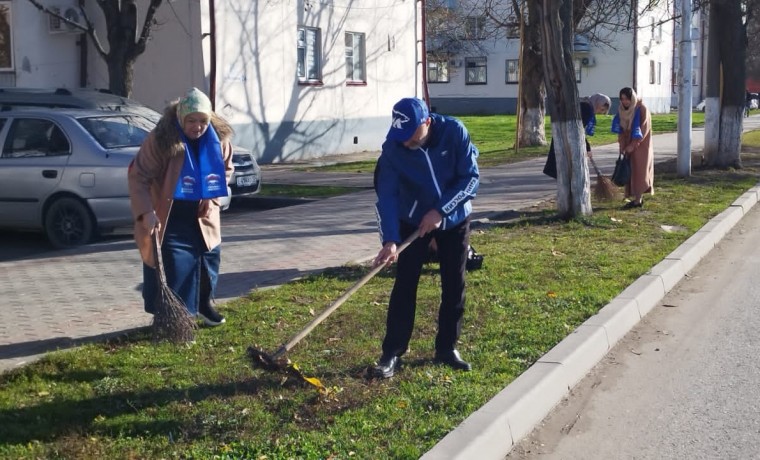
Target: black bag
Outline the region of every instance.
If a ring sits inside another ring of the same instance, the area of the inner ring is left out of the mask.
[[[631,170],[630,159],[621,152],[618,159],[617,159],[614,171],[612,175],[611,179],[614,184],[618,186],[624,186],[629,183],[631,175]]]
[[[476,252],[474,248],[470,245],[468,249],[466,264],[466,271],[470,271],[477,270],[482,268],[484,257],[483,255]],[[439,261],[437,252],[435,248],[431,245],[428,249],[428,253],[424,263],[438,263]]]

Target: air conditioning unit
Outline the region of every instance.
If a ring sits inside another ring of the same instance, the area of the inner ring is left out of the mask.
[[[69,33],[82,33],[82,30],[54,15],[48,14],[48,30],[50,34]],[[81,18],[79,10],[74,7],[51,6],[49,9],[53,12],[64,17],[70,21],[79,24],[81,23]]]
[[[581,65],[585,67],[592,67],[596,65],[596,61],[594,57],[592,56],[589,56],[581,58]]]

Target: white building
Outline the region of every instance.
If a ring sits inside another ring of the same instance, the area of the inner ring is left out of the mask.
[[[614,36],[613,48],[591,44],[582,36],[576,37],[574,61],[579,95],[586,96],[596,93],[603,93],[611,97],[615,109],[620,88],[632,86],[643,99],[645,104],[655,113],[669,112],[671,104],[671,89],[673,29],[672,21],[660,21],[672,15],[665,9],[645,10],[644,3],[636,16],[638,26]],[[515,113],[519,78],[519,30],[505,30],[501,38],[491,38],[481,41],[481,47],[486,51],[478,55],[457,55],[445,62],[429,62],[428,82],[431,106],[441,113],[464,114],[479,114]]]
[[[215,110],[229,119],[236,131],[235,143],[251,149],[263,163],[369,150],[378,150],[388,129],[392,105],[402,97],[422,95],[417,2],[410,0],[369,0],[357,3],[346,0],[216,0],[214,14],[216,34]],[[26,87],[108,87],[107,69],[90,42],[65,26],[51,26],[51,19],[24,0],[0,1],[0,39],[9,51],[0,65],[0,85]],[[167,0],[156,13],[157,26],[145,52],[136,62],[132,97],[158,110],[193,86],[211,91],[211,13],[206,0]],[[101,10],[94,2],[86,2],[87,15],[95,21],[103,47],[108,47]],[[76,13],[75,0],[40,0],[43,4]],[[142,24],[149,0],[138,0],[138,32]],[[2,18],[8,24],[2,31]]]

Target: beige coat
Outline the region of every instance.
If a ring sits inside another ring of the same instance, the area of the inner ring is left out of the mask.
[[[149,231],[145,229],[140,219],[146,213],[155,211],[161,225],[158,239],[162,240],[172,203],[177,181],[180,175],[184,161],[184,146],[178,133],[176,103],[169,106],[156,127],[144,141],[129,168],[128,179],[132,214],[135,221],[134,236],[143,261],[147,265],[154,267],[153,240]],[[200,229],[208,250],[212,249],[221,243],[220,200],[212,199],[210,207],[210,216],[199,218]],[[218,116],[212,113],[211,121],[221,141],[226,180],[228,184],[233,174],[231,137],[233,133],[231,126]]]
[[[632,153],[628,155],[631,161],[631,178],[629,182],[625,187],[625,193],[626,197],[636,197],[641,196],[646,193],[654,194],[653,182],[654,176],[654,154],[652,141],[651,120],[651,116],[648,110],[640,101],[638,104],[640,112],[640,127],[643,135],[643,139],[632,139],[630,130],[623,129],[622,133],[618,135],[618,140],[621,151],[624,151],[629,145],[633,144],[634,149]]]

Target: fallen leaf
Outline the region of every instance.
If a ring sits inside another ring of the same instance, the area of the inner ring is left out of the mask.
[[[548,297],[552,298],[556,298],[557,296],[557,294],[553,291],[548,291],[547,294]]]
[[[674,308],[678,307],[676,306],[678,305],[667,304],[663,304],[663,307]]]

